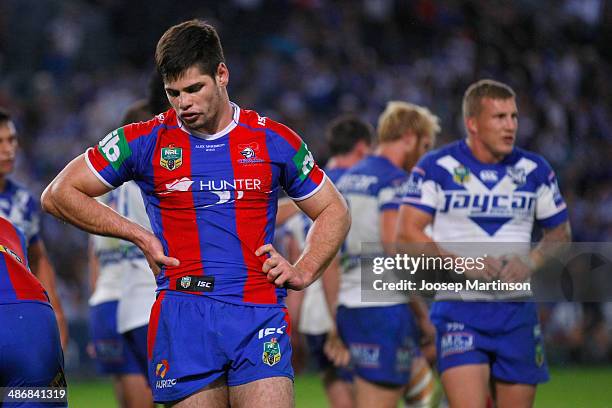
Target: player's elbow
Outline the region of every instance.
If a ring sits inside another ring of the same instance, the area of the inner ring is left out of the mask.
[[[345,238],[349,231],[351,224],[352,220],[348,206],[346,201],[341,195],[338,205],[338,219],[340,224],[343,228],[343,237]]]
[[[56,181],[54,180],[46,187],[41,196],[41,205],[42,209],[46,212],[58,216],[57,206],[57,202],[59,197],[61,196],[60,187]]]

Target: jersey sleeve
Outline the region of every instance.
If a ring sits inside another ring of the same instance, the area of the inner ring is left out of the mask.
[[[436,210],[439,206],[439,200],[437,192],[439,189],[439,183],[434,177],[433,167],[435,164],[430,156],[424,156],[412,170],[408,179],[404,186],[404,194],[402,204],[412,206],[426,212],[431,215],[435,214]]]
[[[402,202],[403,197],[407,180],[406,176],[401,176],[395,178],[389,183],[379,190],[377,198],[379,211],[392,210],[398,210]]]
[[[124,182],[134,178],[137,160],[135,156],[137,140],[129,140],[129,138],[134,131],[132,124],[119,128],[109,133],[94,147],[89,148],[85,154],[87,164],[91,171],[97,176],[99,180],[109,188],[113,189],[119,186]]]
[[[275,144],[281,165],[281,175],[280,179],[282,187],[293,200],[298,201],[308,198],[316,193],[322,186],[326,179],[326,175],[315,162],[312,154],[309,150],[306,144],[298,135],[286,126],[279,124],[275,124],[273,130],[277,137],[274,137]]]
[[[548,228],[553,228],[562,223],[568,220],[567,206],[561,194],[555,173],[549,164],[542,158],[542,163],[538,164],[543,167],[541,173],[542,175],[540,184],[536,192],[536,203],[535,216],[536,220],[541,227]]]

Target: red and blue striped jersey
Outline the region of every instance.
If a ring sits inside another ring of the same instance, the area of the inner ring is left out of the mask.
[[[325,174],[315,163],[306,145],[298,135],[284,125],[233,104],[233,120],[223,131],[205,138],[195,136],[185,129],[172,109],[147,122],[127,125],[110,133],[96,146],[87,150],[86,159],[89,167],[106,186],[114,188],[133,178],[141,189],[153,232],[162,242],[166,255],[180,259],[180,267],[163,267],[157,278],[158,290],[175,290],[181,278],[203,275],[214,278],[213,291],[197,293],[234,303],[260,305],[282,305],[285,292],[268,282],[261,268],[267,256],[255,256],[255,250],[262,245],[273,241],[277,199],[281,187],[295,200],[302,200],[316,193],[325,181]]]
[[[22,232],[14,226],[11,222],[0,216],[0,304],[13,303],[25,301],[37,301],[48,303],[48,298],[45,291],[39,281],[31,272],[28,265],[27,258],[26,239]]]

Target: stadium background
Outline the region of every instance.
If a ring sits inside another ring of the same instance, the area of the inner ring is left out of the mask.
[[[156,41],[169,25],[194,17],[204,18],[218,27],[230,72],[230,98],[240,105],[287,123],[305,138],[321,164],[327,157],[322,133],[329,120],[343,112],[354,112],[374,124],[388,100],[399,99],[426,105],[440,116],[443,130],[438,145],[463,136],[460,113],[461,95],[469,83],[486,76],[510,83],[518,93],[519,119],[518,145],[543,153],[556,170],[569,208],[575,241],[609,241],[612,236],[612,109],[611,83],[612,61],[612,4],[603,0],[538,0],[493,1],[425,0],[231,0],[221,1],[183,0],[179,2],[147,0],[1,0],[0,5],[0,104],[15,115],[22,148],[15,177],[39,194],[52,177],[70,160],[116,127],[127,105],[145,94]],[[565,303],[541,305],[549,361],[555,366],[553,381],[542,390],[560,401],[538,399],[538,406],[612,406],[612,304]],[[85,352],[88,286],[86,259],[86,234],[46,216],[43,223],[45,241],[60,278],[59,289],[71,328],[72,342],[66,354],[69,379],[91,377],[93,368]],[[298,387],[298,406],[317,406],[315,400],[299,399],[302,392],[310,396],[320,392],[315,378],[307,375]],[[108,384],[75,382],[75,396],[82,392],[112,394]],[[595,398],[593,393],[604,394],[599,402],[589,399],[573,403],[571,398]]]

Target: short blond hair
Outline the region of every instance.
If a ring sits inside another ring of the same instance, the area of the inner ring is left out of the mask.
[[[463,98],[462,107],[463,117],[465,118],[478,116],[482,109],[481,101],[485,98],[507,100],[505,99],[515,98],[516,95],[513,89],[509,86],[501,82],[489,79],[483,79],[471,84],[466,91]]]
[[[378,120],[377,133],[379,142],[385,142],[397,140],[401,137],[408,131],[414,132],[419,138],[425,135],[435,136],[441,129],[439,123],[439,118],[428,109],[421,106],[401,101],[390,101],[381,115]]]

